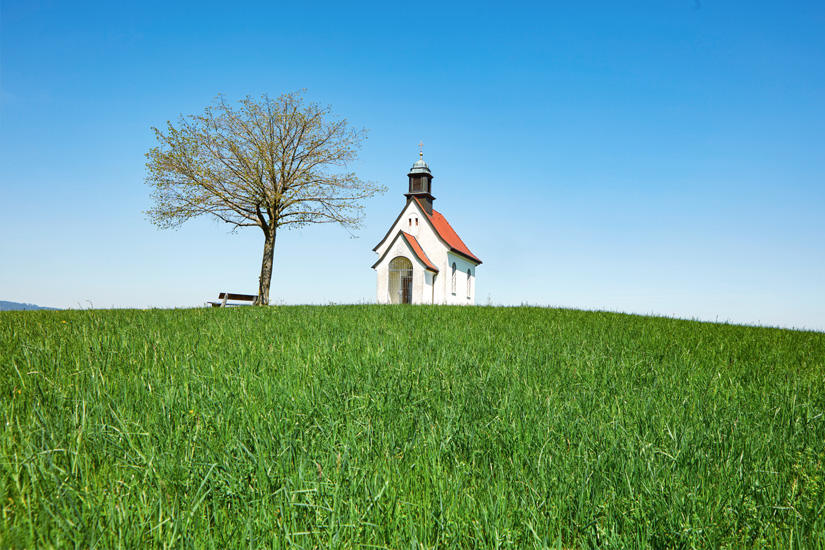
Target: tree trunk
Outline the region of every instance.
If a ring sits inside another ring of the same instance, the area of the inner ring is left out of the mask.
[[[269,305],[269,292],[271,281],[273,266],[274,248],[276,237],[276,229],[274,222],[268,229],[264,230],[265,238],[261,272],[259,280],[258,298],[254,305]]]

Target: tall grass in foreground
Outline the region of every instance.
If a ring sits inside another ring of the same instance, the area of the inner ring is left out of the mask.
[[[0,314],[0,384],[3,427],[0,436],[0,547],[7,548],[672,548],[825,548],[825,334],[578,311],[528,308],[333,306],[139,311],[8,312]]]

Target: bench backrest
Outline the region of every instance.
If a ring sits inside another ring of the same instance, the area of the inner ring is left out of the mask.
[[[226,300],[249,301],[254,301],[257,299],[257,295],[236,294],[228,293],[220,292],[218,300]]]

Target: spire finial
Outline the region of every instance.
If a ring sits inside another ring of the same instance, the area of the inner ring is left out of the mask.
[[[420,141],[418,145],[419,145],[420,149],[420,158],[423,159],[423,148],[424,144],[423,141]]]

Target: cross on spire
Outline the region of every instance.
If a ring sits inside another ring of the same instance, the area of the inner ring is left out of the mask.
[[[418,145],[419,145],[420,149],[420,158],[423,158],[423,147],[424,145],[423,141],[420,141]]]

